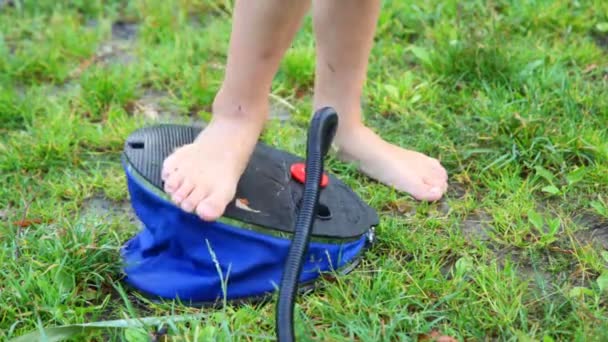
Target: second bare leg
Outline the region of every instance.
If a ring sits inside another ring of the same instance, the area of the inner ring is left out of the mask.
[[[358,164],[361,171],[372,178],[410,194],[416,199],[433,201],[440,199],[447,188],[447,173],[438,161],[423,154],[388,143],[363,124],[360,104],[363,87],[366,77],[369,55],[372,47],[376,24],[381,6],[381,0],[352,0],[348,1],[328,0],[313,0],[314,25],[317,44],[317,54],[314,109],[330,105],[337,110],[340,119],[335,141],[343,160],[352,161]]]

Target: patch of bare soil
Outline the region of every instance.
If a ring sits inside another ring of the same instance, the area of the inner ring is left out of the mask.
[[[136,60],[134,52],[139,26],[135,23],[130,23],[121,21],[117,21],[112,26],[111,30],[112,34],[110,39],[100,44],[96,53],[95,58],[98,62],[119,64],[124,65],[130,64]]]
[[[574,235],[577,240],[583,245],[591,245],[597,248],[608,250],[608,219],[594,214],[586,213],[579,216],[574,219],[576,223],[584,228],[584,229],[577,231]]]
[[[269,115],[271,119],[277,120],[282,122],[290,120],[292,116],[292,113],[295,109],[290,103],[283,99],[278,97],[272,99],[270,106],[270,111]]]
[[[136,59],[134,52],[138,29],[138,24],[118,21],[112,25],[112,35],[111,39],[102,44],[99,48],[97,54],[97,58],[101,59],[106,63],[115,63],[125,65],[129,64],[135,61]]]
[[[163,91],[151,89],[147,89],[139,99],[131,103],[129,110],[133,115],[141,117],[144,121],[152,123],[175,123],[195,125],[200,126],[204,126],[205,122],[200,118],[193,115],[185,114],[178,106],[173,103],[169,93]]]
[[[138,220],[136,216],[133,212],[129,202],[117,202],[100,195],[96,195],[88,199],[83,203],[80,215],[81,217],[90,218],[102,218],[102,219],[110,217],[128,217],[129,223],[136,223]]]
[[[608,32],[597,32],[592,35],[597,45],[602,48],[606,50],[608,50]]]
[[[460,226],[460,228],[464,236],[469,242],[478,241],[486,241],[490,240],[488,232],[492,230],[492,218],[487,212],[480,211],[470,215],[464,220]]]
[[[544,253],[532,255],[524,250],[514,248],[506,248],[496,251],[496,259],[500,267],[505,267],[507,262],[510,262],[517,270],[520,279],[529,281],[532,288],[550,288],[566,280],[571,270],[564,269],[559,272],[551,272],[555,267],[556,259],[549,253]]]

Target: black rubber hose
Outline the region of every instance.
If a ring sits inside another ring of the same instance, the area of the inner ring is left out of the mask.
[[[276,312],[276,331],[278,342],[292,342],[295,337],[293,323],[294,308],[300,275],[305,255],[307,251],[314,220],[317,214],[317,208],[320,192],[320,184],[324,170],[324,159],[330,147],[336,131],[338,122],[338,115],[332,107],[324,107],[315,112],[309,128],[308,135],[305,169],[306,173],[303,196],[295,226],[295,232],[290,247],[279,290],[279,295]]]

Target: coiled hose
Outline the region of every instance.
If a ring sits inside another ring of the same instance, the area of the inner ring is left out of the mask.
[[[320,184],[324,170],[324,160],[336,132],[338,121],[338,115],[332,107],[324,107],[315,112],[308,131],[304,189],[302,201],[295,225],[295,231],[289,251],[279,290],[279,295],[276,312],[276,334],[279,342],[289,342],[294,341],[293,314],[299,279],[304,259],[308,246],[314,220],[317,214],[317,208],[320,191]]]

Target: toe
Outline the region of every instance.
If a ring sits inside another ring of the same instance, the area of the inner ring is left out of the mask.
[[[441,166],[434,172],[436,172],[440,175],[439,176],[444,182],[447,181],[448,177],[448,174],[445,168]]]
[[[230,200],[231,196],[227,196],[229,192],[216,191],[204,199],[197,205],[196,210],[197,215],[201,218],[206,221],[212,221],[216,220],[223,215],[226,206]]]
[[[187,198],[183,200],[181,204],[181,208],[185,211],[190,213],[194,211],[202,200],[206,197],[207,193],[206,188],[199,186],[193,190]]]
[[[439,160],[435,159],[436,158],[431,158],[431,167],[433,175],[437,178],[441,178],[443,180],[447,180],[448,176],[446,169],[443,167]]]
[[[447,182],[448,178],[447,172],[442,168],[434,168],[425,179],[425,183],[434,184],[442,184]],[[428,180],[426,179],[429,178]]]
[[[176,203],[179,204],[189,196],[194,189],[195,188],[195,184],[189,179],[185,178],[177,190],[173,192],[172,196],[172,200]]]
[[[163,165],[161,173],[161,178],[163,181],[167,181],[167,180],[171,174],[178,171],[177,165],[176,158],[175,154],[173,154],[168,157],[167,157],[163,163]]]
[[[222,214],[221,210],[214,206],[213,204],[203,200],[196,208],[196,212],[198,216],[202,219],[206,221],[214,221],[218,219],[221,215]]]
[[[419,200],[431,201],[431,202],[439,200],[442,197],[443,193],[442,188],[438,186],[434,186],[432,187],[428,187],[425,192],[425,193],[418,197]]]
[[[422,179],[424,191],[423,192],[420,199],[431,201],[436,201],[440,199],[443,195],[447,189],[447,182],[441,178],[433,177],[426,177]]]
[[[416,183],[410,183],[406,191],[413,197],[417,200],[422,201],[434,201],[441,197],[441,188],[439,185],[429,184],[425,183],[423,179],[419,179]]]
[[[165,181],[165,191],[170,194],[172,194],[180,187],[182,183],[184,178],[182,174],[179,172],[174,172],[169,175],[169,176]]]

